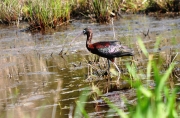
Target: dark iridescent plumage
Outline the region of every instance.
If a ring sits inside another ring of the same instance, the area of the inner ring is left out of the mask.
[[[115,58],[116,57],[128,56],[132,56],[133,54],[131,49],[127,48],[127,47],[120,44],[120,42],[116,41],[108,41],[104,42],[98,42],[93,44],[93,48],[89,48],[87,47],[89,51],[90,51],[95,54],[100,55],[98,56],[104,57],[111,60]]]
[[[96,54],[100,56],[108,59],[108,67],[109,65],[108,69],[110,67],[109,62],[110,59],[118,70],[119,72],[118,80],[116,81],[119,81],[120,71],[118,67],[114,62],[114,58],[118,57],[129,56],[133,56],[133,50],[125,46],[121,45],[122,44],[118,41],[107,41],[97,42],[92,44],[91,42],[93,34],[91,29],[87,28],[86,27],[83,31],[83,34],[86,35],[87,35],[86,46],[88,50],[94,54]]]

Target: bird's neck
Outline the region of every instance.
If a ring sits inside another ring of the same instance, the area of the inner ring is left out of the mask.
[[[91,40],[92,40],[93,33],[89,32],[87,35],[86,46],[87,44],[87,46],[91,44]]]

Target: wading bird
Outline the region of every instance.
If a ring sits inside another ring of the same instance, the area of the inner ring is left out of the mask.
[[[117,69],[119,73],[118,72],[118,76],[117,83],[119,83],[120,74],[121,72],[120,70],[114,61],[116,57],[131,56],[133,56],[134,51],[126,46],[124,46],[118,41],[105,41],[97,42],[92,44],[91,41],[92,41],[93,33],[91,29],[90,28],[86,28],[83,30],[83,34],[86,35],[87,35],[86,46],[88,50],[92,53],[102,57],[107,58],[108,62],[108,72],[110,68],[110,64],[109,59],[112,62]]]

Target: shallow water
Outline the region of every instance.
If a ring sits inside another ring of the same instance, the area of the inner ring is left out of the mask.
[[[142,38],[150,54],[154,52],[154,46],[157,39],[161,39],[157,57],[161,56],[163,61],[166,62],[171,54],[170,53],[180,52],[180,22],[179,18],[165,18],[159,19],[142,15],[125,15],[124,18],[114,22],[115,38],[114,38],[113,28],[112,24],[105,25],[101,25],[93,23],[89,23],[88,21],[75,21],[71,24],[60,28],[56,32],[52,32],[45,35],[38,33],[34,34],[18,31],[24,27],[24,23],[19,29],[14,26],[1,26],[0,31],[0,107],[0,117],[5,118],[11,118],[16,117],[20,118],[29,117],[42,117],[46,118],[55,117],[59,118],[60,117],[66,118],[71,111],[70,108],[75,109],[75,103],[83,90],[91,86],[91,82],[87,82],[88,68],[89,61],[93,61],[95,57],[87,51],[85,44],[86,36],[80,36],[75,42],[70,43],[77,35],[81,33],[84,28],[89,27],[93,28],[93,42],[104,40],[119,40],[124,44],[129,46],[135,50],[136,54],[133,59],[138,62],[137,63],[139,71],[145,71],[146,64],[147,60],[143,54],[138,54],[138,46],[136,45],[138,37]],[[108,108],[104,107],[96,107],[91,98],[86,108],[90,116],[95,117],[100,117],[105,114]],[[117,90],[119,91],[109,92],[117,96],[124,95],[129,97],[129,102],[134,102],[134,89],[127,89],[125,90]],[[118,59],[117,64],[123,69],[125,69],[124,63],[132,59],[127,58]],[[180,58],[179,54],[176,58],[177,67],[178,69],[180,66],[179,62]],[[114,102],[116,102],[124,107],[120,99],[119,99]],[[149,28],[149,35],[144,37],[147,32]],[[148,82],[154,86],[153,81]],[[104,61],[101,57],[99,61]],[[178,86],[179,79],[176,84]],[[61,55],[58,54],[62,51]],[[124,81],[120,82],[124,84]],[[124,88],[126,88],[125,84]]]

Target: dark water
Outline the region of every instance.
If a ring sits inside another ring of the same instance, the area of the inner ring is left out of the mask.
[[[104,40],[119,40],[124,44],[129,46],[134,49],[136,53],[138,52],[137,39],[141,37],[150,53],[154,52],[154,46],[157,39],[161,39],[159,50],[162,60],[166,63],[172,53],[180,53],[180,22],[179,18],[166,18],[158,19],[151,17],[140,15],[132,15],[130,16],[126,16],[118,21],[114,21],[115,37],[114,36],[112,24],[105,25],[101,25],[93,23],[89,23],[88,21],[75,21],[70,25],[61,27],[57,32],[52,32],[42,36],[40,33],[34,34],[22,32],[18,31],[23,27],[23,23],[19,30],[16,26],[1,26],[0,31],[0,117],[5,118],[21,118],[28,117],[33,118],[41,117],[45,118],[56,117],[66,118],[71,112],[70,108],[75,109],[75,104],[81,92],[86,88],[91,86],[91,82],[86,81],[88,74],[88,62],[94,60],[95,56],[88,52],[85,46],[86,36],[81,36],[74,42],[70,46],[70,42],[86,27],[91,27],[94,33],[93,38],[93,42]],[[103,115],[98,112],[106,112],[107,108],[103,107],[97,108],[90,97],[90,101],[86,109],[90,116],[97,117]],[[142,55],[136,54],[134,57],[139,70],[146,71],[146,65],[147,59]],[[130,98],[129,102],[134,102],[133,89],[119,90],[116,96],[125,95]],[[131,60],[133,58],[123,58],[121,59],[117,59],[117,64],[121,65],[122,69],[125,69],[124,63]],[[176,58],[176,68],[180,67],[179,62],[180,58],[179,54]],[[118,104],[123,104],[121,100],[117,100]],[[178,85],[179,80],[178,79],[175,85]],[[99,61],[104,61],[101,57]],[[148,36],[145,36],[149,30]],[[153,81],[150,82],[153,87]],[[62,51],[61,55],[58,54]],[[114,94],[116,92],[110,92]]]

